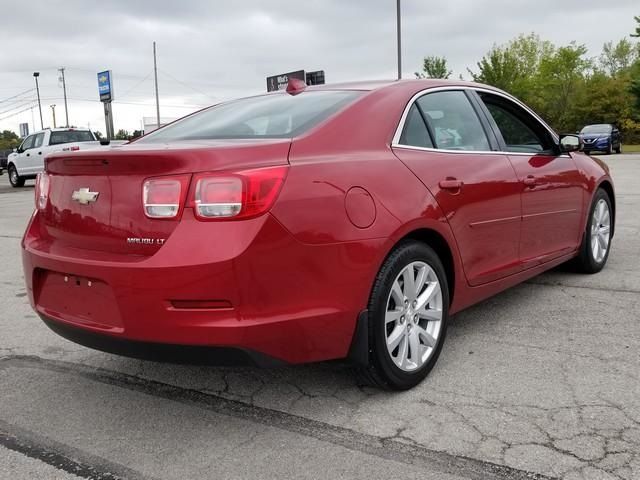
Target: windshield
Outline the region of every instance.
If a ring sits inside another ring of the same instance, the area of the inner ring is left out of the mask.
[[[593,125],[586,126],[582,129],[581,133],[586,134],[607,134],[611,133],[611,125],[605,124],[599,124]]]
[[[259,96],[237,100],[211,107],[167,126],[140,139],[135,143],[145,143],[168,142],[178,140],[255,138],[287,138],[299,135],[318,124],[363,93],[356,91],[311,91],[293,95],[284,93]]]
[[[91,141],[95,141],[95,139],[90,131],[86,130],[74,130],[70,131],[52,131],[49,143],[51,145],[55,145],[67,143],[86,142]]]

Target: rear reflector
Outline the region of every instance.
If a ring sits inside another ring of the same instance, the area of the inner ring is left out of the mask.
[[[144,182],[143,189],[143,199],[145,214],[151,218],[171,218],[176,217],[180,209],[181,191],[181,182],[176,179],[152,179]]]
[[[35,195],[35,202],[37,210],[45,210],[48,202],[49,191],[50,187],[50,180],[49,175],[45,172],[40,172],[37,176],[36,182]]]

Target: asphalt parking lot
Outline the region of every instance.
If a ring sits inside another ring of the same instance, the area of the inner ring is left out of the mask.
[[[601,479],[640,479],[640,154],[603,157],[611,167],[617,191],[618,219],[607,269],[594,276],[582,276],[560,267],[454,316],[440,361],[425,382],[410,392],[391,393],[357,385],[349,366],[335,362],[270,370],[181,366],[132,360],[92,351],[65,341],[48,330],[29,308],[22,276],[19,241],[33,206],[33,181],[19,191],[10,187],[6,176],[0,177],[0,469],[0,478],[93,478],[108,479],[275,478],[522,479],[526,478]]]

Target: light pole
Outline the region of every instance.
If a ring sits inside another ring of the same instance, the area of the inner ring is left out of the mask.
[[[39,72],[35,72],[34,71],[33,76],[35,79],[37,94],[38,104],[40,117],[41,123],[41,129],[43,129],[43,119],[41,105],[38,82]]]
[[[401,0],[396,0],[396,4],[397,28],[397,67],[398,69],[397,78],[400,79],[402,78],[402,65],[401,42]]]
[[[65,117],[66,121],[65,126],[67,128],[69,127],[68,112],[67,98],[66,89],[65,74],[64,76],[65,67],[61,67],[58,69],[61,74],[62,83],[63,87],[64,105],[65,109]]]
[[[53,121],[53,127],[56,128],[56,122],[55,109],[56,105],[55,104],[51,104],[50,107],[52,111]]]

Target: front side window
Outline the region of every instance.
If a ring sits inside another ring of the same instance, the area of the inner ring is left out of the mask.
[[[152,143],[185,140],[251,138],[289,138],[299,135],[323,121],[361,95],[361,91],[309,91],[294,95],[283,93],[246,98],[218,105],[179,120],[140,139],[135,143]]]
[[[55,145],[69,143],[86,142],[91,141],[95,141],[95,139],[90,131],[86,130],[71,130],[67,131],[52,131],[51,134],[49,145]]]
[[[495,95],[481,93],[480,98],[484,103],[501,133],[508,152],[521,153],[544,153],[553,151],[554,141],[545,127],[526,111],[511,101]]]
[[[26,138],[21,145],[20,148],[21,151],[25,151],[29,149],[33,148],[35,137],[35,135],[31,135]]]
[[[490,145],[483,127],[472,105],[463,91],[441,91],[427,94],[419,98],[417,102],[431,128],[435,148],[447,150],[480,151],[491,151]]]

